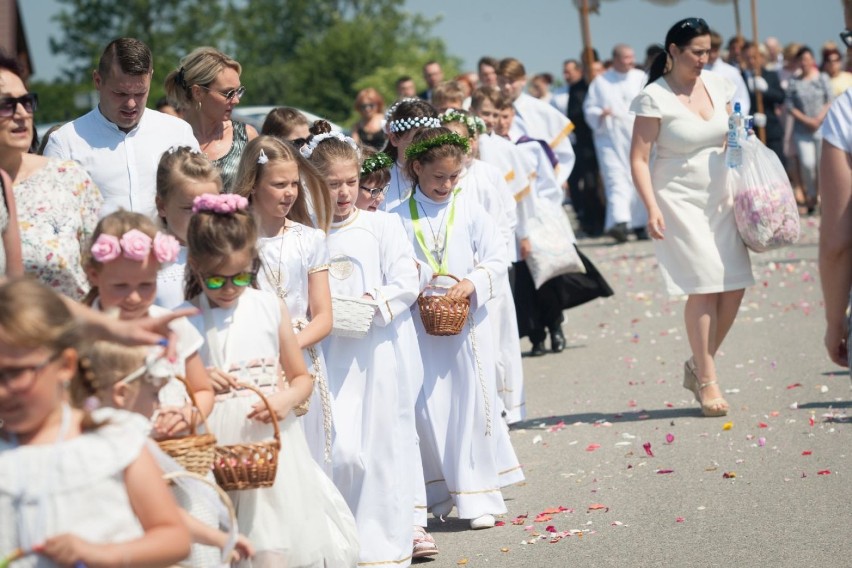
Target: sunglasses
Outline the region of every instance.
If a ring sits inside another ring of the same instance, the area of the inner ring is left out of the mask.
[[[366,192],[369,192],[371,199],[375,199],[380,196],[384,196],[387,192],[390,184],[384,185],[386,186],[375,188],[371,188],[360,186],[360,189]]]
[[[254,280],[256,273],[252,271],[245,271],[229,276],[219,275],[213,275],[205,277],[202,279],[206,288],[210,290],[217,290],[223,288],[228,281],[229,281],[236,287],[242,288],[251,285]]]
[[[694,29],[699,28],[708,28],[708,25],[704,19],[700,18],[688,18],[683,21],[680,27],[681,29],[689,27]]]
[[[848,48],[852,48],[852,30],[846,29],[840,33],[840,37],[844,43]]]
[[[378,106],[374,103],[364,103],[366,104],[362,104],[358,107],[362,110],[364,110],[373,109],[377,107]]]
[[[6,118],[11,117],[15,114],[18,105],[20,104],[28,114],[33,114],[37,110],[38,102],[38,97],[36,93],[29,93],[20,97],[7,97],[0,99],[0,117]]]
[[[241,86],[235,89],[231,89],[224,92],[213,89],[207,87],[202,85],[197,85],[200,87],[210,92],[214,92],[219,94],[224,97],[226,101],[230,101],[235,98],[242,98],[246,91],[246,86]]]

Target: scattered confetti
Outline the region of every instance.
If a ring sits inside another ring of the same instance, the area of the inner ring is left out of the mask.
[[[683,517],[677,517],[676,520],[677,523],[681,523],[685,522],[685,518]]]
[[[596,444],[592,443],[594,444],[590,444],[586,447],[586,451],[589,452],[595,451],[601,447],[599,444]]]
[[[787,386],[786,389],[789,390],[796,388],[802,387],[802,384],[797,382],[798,383],[794,383]]]
[[[669,474],[674,472],[674,470],[670,469],[660,469],[656,470],[657,475],[658,474]]]
[[[819,475],[830,475],[831,473],[831,471],[827,469],[823,470],[821,470],[816,473]]]
[[[666,442],[669,444],[673,443],[674,439],[674,438],[673,434],[670,433],[666,435]]]
[[[759,437],[761,438],[758,438],[758,445],[761,447],[765,447],[766,441],[767,440],[763,437]]]
[[[587,512],[595,510],[604,510],[604,512],[608,512],[610,508],[602,504],[593,504],[588,506]]]
[[[730,422],[725,422],[722,427],[723,432],[724,431],[727,431],[732,429],[734,424],[733,423],[733,422],[728,421]]]
[[[812,455],[812,451],[808,450],[804,450],[801,455],[804,456],[808,456]]]
[[[518,515],[515,519],[512,520],[512,524],[515,525],[523,525],[528,517],[528,514]]]
[[[506,522],[501,520],[495,522],[495,527],[500,527],[505,526]]]
[[[736,473],[734,472],[725,472],[722,477],[725,479],[732,479],[736,478]]]
[[[642,445],[647,455],[651,457],[655,457],[651,449],[651,444],[650,442],[646,442]]]
[[[759,428],[768,428],[768,424],[761,422],[759,422],[758,425]]]
[[[506,553],[510,551],[511,550],[507,547],[503,547],[499,550],[502,552]]]

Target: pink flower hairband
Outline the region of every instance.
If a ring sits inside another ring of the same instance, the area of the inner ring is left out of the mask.
[[[248,202],[247,198],[234,194],[202,194],[193,200],[192,212],[197,213],[201,211],[205,211],[223,214],[229,214],[244,210],[248,207]]]
[[[100,263],[106,263],[114,260],[121,256],[129,260],[140,262],[144,261],[152,252],[157,260],[162,263],[172,262],[176,260],[180,247],[176,237],[158,231],[153,239],[138,229],[130,229],[120,239],[116,236],[104,233],[100,234],[92,245],[90,250],[94,260]]]

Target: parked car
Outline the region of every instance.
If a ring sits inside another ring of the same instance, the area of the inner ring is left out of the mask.
[[[241,105],[234,108],[232,112],[232,118],[253,125],[259,132],[268,113],[278,106],[243,106]],[[317,120],[323,118],[302,109],[296,109],[304,115],[310,124]],[[349,130],[333,122],[329,121],[333,131],[340,131],[347,134]]]

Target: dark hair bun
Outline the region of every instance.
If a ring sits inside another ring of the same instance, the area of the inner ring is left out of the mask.
[[[309,130],[312,135],[318,135],[332,132],[332,128],[329,122],[325,120],[321,119],[315,121]]]

